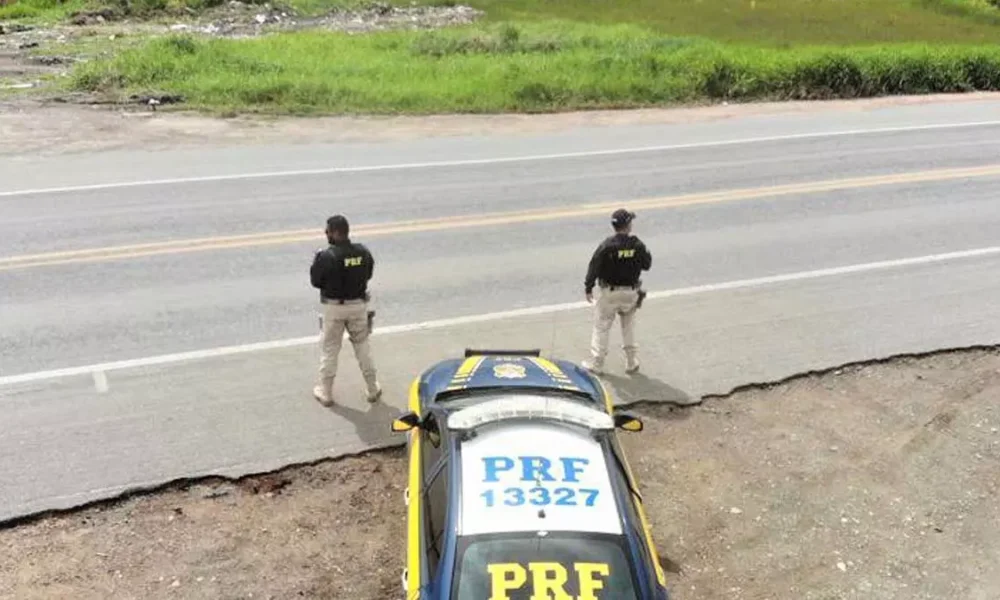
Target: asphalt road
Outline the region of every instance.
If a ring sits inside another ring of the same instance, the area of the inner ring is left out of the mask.
[[[314,335],[315,296],[306,274],[326,215],[345,212],[377,256],[375,288],[380,327],[579,301],[587,257],[608,229],[606,204],[646,200],[635,227],[654,253],[654,270],[645,280],[648,289],[688,291],[650,301],[642,333],[650,381],[616,381],[618,396],[687,401],[746,383],[784,377],[799,371],[896,353],[999,341],[997,253],[920,264],[890,263],[876,270],[816,275],[818,270],[998,246],[1000,226],[1000,125],[946,126],[1000,120],[1000,102],[932,105],[874,111],[782,115],[683,125],[602,128],[496,139],[449,138],[403,144],[223,148],[160,153],[21,158],[0,165],[0,380],[32,372]],[[107,496],[131,486],[209,472],[237,474],[386,443],[386,419],[402,402],[407,381],[431,361],[482,343],[529,344],[579,359],[587,346],[588,313],[570,310],[418,331],[399,327],[378,340],[389,406],[361,406],[349,350],[344,351],[344,407],[330,415],[308,398],[316,352],[309,345],[108,372],[107,377],[37,378],[0,387],[4,423],[0,441],[0,518]],[[103,261],[66,253],[110,246],[117,259]],[[191,249],[193,238],[213,238],[204,249]],[[285,175],[239,178],[265,169]],[[140,245],[165,243],[150,257]],[[716,284],[751,280],[738,290]],[[772,275],[813,274],[775,282]],[[476,216],[502,212],[491,224]],[[399,222],[422,221],[419,232]],[[220,175],[229,179],[181,181]],[[151,185],[116,185],[158,179]],[[263,239],[260,232],[290,232]],[[812,135],[851,130],[851,135]]]

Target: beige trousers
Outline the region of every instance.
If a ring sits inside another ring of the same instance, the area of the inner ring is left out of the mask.
[[[345,329],[349,337],[369,395],[374,395],[378,389],[376,369],[371,355],[367,317],[367,303],[361,300],[348,301],[343,304],[321,303],[322,318],[321,359],[319,372],[320,385],[324,386],[327,393],[331,392],[333,380],[337,376],[339,354],[341,350]]]
[[[636,362],[638,348],[635,339],[634,329],[635,309],[638,298],[638,291],[628,288],[611,290],[606,288],[598,288],[595,309],[591,346],[591,353],[594,367],[602,367],[608,352],[609,335],[616,316],[620,318],[622,337],[622,346],[628,366],[632,366]]]

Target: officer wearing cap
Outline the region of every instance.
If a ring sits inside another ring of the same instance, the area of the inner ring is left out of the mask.
[[[583,366],[592,372],[602,373],[608,349],[609,334],[616,316],[620,317],[623,347],[626,361],[626,372],[633,374],[639,367],[634,331],[635,312],[640,302],[640,272],[650,269],[652,257],[645,245],[639,238],[631,234],[631,224],[636,215],[625,209],[618,209],[613,213],[611,223],[615,233],[602,241],[595,251],[590,261],[585,280],[585,294],[588,302],[592,303],[595,284],[599,284],[600,290],[596,304],[591,346],[591,359],[583,362]]]
[[[373,274],[374,258],[364,245],[350,241],[348,220],[342,215],[334,215],[327,220],[326,234],[330,247],[316,252],[310,271],[312,286],[320,290],[321,310],[321,362],[318,382],[314,389],[315,398],[327,407],[333,404],[333,383],[337,373],[338,359],[346,329],[367,388],[368,402],[376,402],[382,393],[378,380],[376,370],[371,354],[369,340],[368,303],[370,299],[367,286]]]

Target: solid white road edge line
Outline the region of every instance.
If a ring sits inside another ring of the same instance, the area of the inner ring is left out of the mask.
[[[468,166],[622,155],[686,149],[715,147],[770,142],[874,134],[998,126],[1000,121],[983,121],[979,122],[935,124],[792,134],[693,143],[548,154],[458,160],[343,167],[265,172],[135,181],[7,191],[0,191],[0,197],[9,197],[147,186],[182,184],[317,175]]]
[[[954,252],[858,264],[749,279],[738,280],[648,293],[647,299],[657,299],[763,286],[789,282],[975,258],[1000,254],[1000,245]],[[230,346],[126,360],[0,377],[0,386],[40,381],[73,376],[92,375],[108,371],[151,366],[299,346],[318,343],[318,334],[311,336],[242,345]],[[417,323],[383,327],[375,330],[374,335],[389,335],[551,313],[588,307],[587,301],[574,302],[452,318]]]

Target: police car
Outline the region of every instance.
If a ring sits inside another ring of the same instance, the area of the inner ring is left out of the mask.
[[[599,380],[571,362],[543,358],[538,351],[465,351],[465,357],[440,361],[418,376],[411,385],[408,410],[392,422],[393,432],[406,432],[410,476],[405,498],[407,508],[407,548],[403,584],[407,600],[600,600],[668,600],[664,571],[651,536],[637,484],[617,440],[615,430],[642,431],[641,420],[614,409],[610,394]]]

